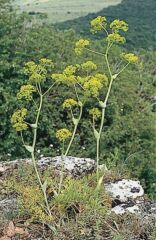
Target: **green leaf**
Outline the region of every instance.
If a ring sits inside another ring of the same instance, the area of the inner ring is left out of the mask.
[[[114,240],[124,240],[124,237],[122,235],[118,234],[114,236],[113,239]]]
[[[75,126],[76,125],[77,125],[79,121],[79,119],[73,118],[72,119],[72,120]]]
[[[81,101],[78,101],[78,104],[81,108],[83,105]]]
[[[114,80],[117,78],[118,74],[114,74],[112,77],[113,81]]]
[[[37,128],[37,124],[31,124],[30,126],[35,129]]]
[[[98,180],[98,181],[97,185],[96,190],[99,190],[101,187],[103,181],[104,175]]]
[[[34,152],[34,148],[33,147],[28,145],[24,145],[24,146],[28,152],[33,153]]]
[[[47,181],[46,179],[42,186],[44,192],[46,192],[47,186]]]
[[[57,233],[56,228],[51,225],[46,223],[47,226],[55,233]]]
[[[94,135],[96,139],[99,139],[100,135],[98,131],[94,128]]]
[[[101,101],[99,101],[99,104],[101,108],[106,108],[106,103]]]

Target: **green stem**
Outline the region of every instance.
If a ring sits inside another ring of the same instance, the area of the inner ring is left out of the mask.
[[[58,194],[60,194],[62,186],[63,179],[64,175],[64,156],[65,158],[64,151],[64,142],[63,140],[63,144],[61,158],[61,174],[60,178],[59,187]]]
[[[97,160],[96,158],[97,162],[97,182],[99,179],[99,166],[100,152],[100,141],[103,127],[104,123],[105,112],[105,108],[106,107],[102,108],[102,114],[100,128],[98,136],[96,140],[98,141],[96,142],[97,148]]]
[[[46,92],[43,93],[43,96],[45,96],[53,87],[56,83],[55,81],[49,88]]]
[[[78,101],[80,101],[77,91],[75,84],[74,83],[74,88],[77,100]]]
[[[100,145],[100,139],[98,136],[96,144],[96,154],[97,152],[96,161],[97,167],[96,170],[97,182],[98,184],[99,176],[99,159]]]
[[[49,214],[51,217],[51,213],[47,198],[46,191],[43,187],[43,185],[38,171],[36,162],[34,153],[36,144],[37,135],[37,131],[39,119],[43,103],[43,96],[44,95],[40,94],[40,102],[38,110],[35,124],[37,126],[34,129],[33,145],[31,146],[33,147],[32,158],[33,163],[37,178],[44,196],[45,203]]]
[[[64,141],[63,144],[61,158],[61,174],[60,178],[59,187],[58,194],[60,194],[62,186],[63,179],[64,173],[64,159],[67,155],[70,149],[74,139],[77,129],[79,123],[81,118],[82,114],[83,105],[80,105],[80,113],[78,118],[74,125],[75,125],[74,128],[71,139],[69,143],[66,151],[64,155]],[[72,115],[73,117],[73,114]]]
[[[106,108],[107,103],[111,90],[114,78],[113,77],[112,75],[110,82],[106,96],[104,102]]]
[[[105,54],[92,50],[88,48],[85,48],[86,50],[95,54],[96,54],[100,55],[105,56]]]
[[[107,93],[105,99],[103,103],[102,111],[102,115],[100,127],[99,134],[97,138],[97,144],[96,142],[97,146],[97,182],[99,178],[99,163],[100,147],[100,142],[103,126],[104,125],[105,111],[107,105],[108,99],[110,95],[111,90],[114,78],[111,71],[110,65],[108,59],[108,51],[106,51],[106,53],[105,57],[108,69],[110,76],[110,81]],[[130,64],[128,63],[117,75],[116,73],[116,77]],[[110,49],[109,47],[106,49]]]
[[[33,147],[35,149],[37,135],[37,131],[39,118],[41,111],[41,110],[43,103],[43,95],[40,94],[40,102],[39,107],[37,111],[39,111],[37,113],[36,122],[35,123],[36,127],[34,130]]]
[[[117,76],[123,72],[127,67],[130,63],[128,62],[117,74]]]
[[[69,151],[75,136],[77,129],[79,123],[82,115],[82,112],[83,106],[80,106],[80,112],[79,116],[77,120],[77,124],[76,122],[75,124],[72,136],[66,151],[64,156],[68,156],[67,155]]]
[[[42,184],[41,180],[37,167],[34,153],[33,151],[31,155],[32,156],[32,160],[36,175],[42,191],[43,193],[46,206],[49,216],[51,216],[51,213],[47,198],[46,190],[43,188],[43,184]]]
[[[108,59],[108,48],[107,48],[105,56],[105,58],[107,66],[109,72],[110,78],[112,78],[112,74],[110,66]]]
[[[108,41],[107,50],[106,48],[105,58],[106,62],[110,77],[110,81],[107,93],[105,99],[103,103],[102,110],[102,114],[100,126],[98,137],[96,139],[97,156],[96,158],[97,164],[97,183],[99,179],[99,167],[100,151],[100,143],[102,132],[103,127],[104,125],[105,111],[107,103],[110,93],[112,87],[113,79],[114,79],[112,73],[108,58],[108,52],[110,49],[112,45],[111,46],[109,42]]]
[[[24,147],[26,145],[24,141],[23,135],[21,130],[21,139]]]

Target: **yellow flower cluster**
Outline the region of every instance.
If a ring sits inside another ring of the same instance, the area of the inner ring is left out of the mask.
[[[25,75],[26,73],[29,77],[28,83],[29,82],[31,84],[38,82],[39,83],[45,81],[47,73],[54,67],[54,65],[52,61],[50,59],[42,58],[41,60],[40,58],[39,64],[36,64],[36,63],[32,61],[28,62],[25,65],[25,69],[24,67]]]
[[[32,95],[35,91],[36,93],[36,88],[33,86],[29,84],[27,85],[25,85],[21,86],[20,90],[17,94],[17,98],[20,99],[24,98],[28,101],[31,101],[32,99]]]
[[[63,108],[70,108],[74,106],[78,105],[78,102],[71,98],[70,99],[66,99],[63,104]]]
[[[32,74],[35,70],[36,72],[36,68],[37,66],[34,61],[30,61],[25,64],[25,69],[24,67],[25,74],[29,75]]]
[[[52,60],[45,58],[41,58],[43,59],[39,59],[41,60],[39,61],[41,65],[45,67],[47,69],[49,69],[50,67],[50,69],[53,68],[54,68],[54,62],[53,64]]]
[[[128,24],[124,21],[118,20],[120,19],[116,19],[110,24],[110,28],[115,32],[119,32],[117,31],[121,30],[125,32],[128,31]]]
[[[109,33],[106,39],[107,41],[112,42],[121,43],[125,43],[125,37],[121,36],[119,33],[115,32],[114,32],[110,34]]]
[[[101,117],[101,113],[99,109],[97,108],[93,108],[89,110],[89,114],[92,115],[92,116],[95,120]]]
[[[92,61],[88,61],[82,64],[81,65],[82,70],[89,72],[89,71],[96,70],[97,69],[97,65],[93,62]]]
[[[121,57],[130,63],[137,63],[139,59],[138,56],[134,55],[136,54],[131,53],[123,54],[125,53],[121,54]]]
[[[72,134],[68,129],[64,128],[62,129],[61,129],[56,132],[56,136],[60,141],[64,141],[72,136]]]
[[[71,65],[70,65],[68,66],[67,66],[63,72],[64,73],[58,74],[52,74],[52,78],[59,82],[61,82],[68,85],[72,85],[76,83],[76,76],[74,74],[76,71],[76,67]]]
[[[40,74],[36,72],[34,72],[29,78],[28,83],[32,84],[38,82],[36,83],[40,83],[44,81],[45,81],[46,77],[46,74]]]
[[[25,108],[21,108],[23,109],[18,110],[15,112],[13,114],[11,118],[11,122],[13,126],[16,130],[17,131],[22,131],[27,129],[27,124],[25,123],[24,122],[25,117],[27,113],[27,109]]]
[[[104,74],[97,73],[96,75],[95,73],[95,77],[105,86],[107,86],[108,82],[108,77]]]
[[[98,96],[100,91],[104,85],[107,85],[108,80],[106,76],[107,75],[97,74],[94,76],[90,76],[85,78],[84,81],[83,88],[84,88],[86,92],[85,93],[86,96],[91,96],[96,97]]]
[[[70,65],[66,67],[63,73],[68,76],[69,76],[73,75],[76,71],[76,67],[72,65]]]
[[[76,42],[75,47],[75,53],[78,55],[80,55],[83,51],[85,47],[89,45],[89,41],[85,39],[80,39],[80,40]]]
[[[104,29],[105,27],[106,29],[107,22],[106,18],[102,16],[99,16],[97,17],[91,21],[91,32],[94,33],[95,33]]]
[[[104,74],[100,74],[100,73],[92,75],[82,76],[82,77],[77,75],[78,72],[82,70],[84,71],[84,70],[88,72],[90,70],[96,70],[97,68],[96,64],[91,61],[88,61],[80,65],[70,66],[66,67],[62,74],[52,74],[52,78],[59,82],[61,82],[69,86],[70,85],[77,84],[83,88],[85,96],[91,96],[96,97],[99,95],[99,91],[101,90],[103,86],[107,86],[108,80],[107,76]]]
[[[33,84],[37,82],[39,83],[45,80],[47,72],[45,68],[41,65],[34,63],[36,62],[31,61],[25,64],[25,73],[30,76],[29,77],[28,83]]]

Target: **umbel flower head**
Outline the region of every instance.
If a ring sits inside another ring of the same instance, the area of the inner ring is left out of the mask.
[[[97,17],[91,21],[91,32],[94,33],[95,33],[104,29],[105,27],[106,29],[107,22],[106,18],[102,16],[99,16]]]
[[[46,70],[52,70],[50,69],[54,68],[54,64],[52,60],[45,58],[43,58],[39,60],[39,62],[42,66],[46,68]]]
[[[89,113],[95,120],[101,117],[101,113],[99,109],[97,108],[93,108],[89,110]]]
[[[92,61],[88,61],[81,64],[81,66],[82,70],[87,71],[87,72],[92,71],[97,69],[97,65]]]
[[[28,83],[33,84],[44,82],[46,78],[47,73],[53,68],[54,68],[54,64],[53,63],[50,59],[42,58],[41,60],[40,58],[39,64],[34,63],[36,62],[31,61],[26,63],[25,66],[24,70],[25,74],[27,74],[29,77]]]
[[[32,95],[35,91],[36,93],[36,88],[33,86],[29,84],[21,86],[20,90],[17,94],[17,99],[21,99],[24,98],[28,101],[31,101],[32,99]]]
[[[125,43],[125,37],[122,36],[118,33],[116,32],[115,32],[108,34],[108,35],[106,39],[108,41],[114,43],[114,42],[117,43]]]
[[[35,62],[34,61],[30,61],[26,63],[25,66],[24,70],[25,74],[30,75],[35,71],[36,71],[37,66]]]
[[[11,122],[13,126],[16,130],[17,131],[22,131],[27,129],[27,125],[24,121],[25,117],[27,113],[27,109],[25,108],[21,108],[23,109],[20,109],[14,112],[11,118]]]
[[[128,31],[128,24],[124,21],[118,20],[120,19],[116,19],[110,24],[110,28],[115,32],[119,32],[117,31],[121,30],[125,32]]]
[[[77,67],[72,65],[67,66],[64,70],[63,73],[59,74],[52,74],[52,78],[56,80],[58,82],[64,83],[64,84],[68,85],[72,85],[76,83],[76,76],[74,75],[76,71]]]
[[[78,55],[82,54],[83,51],[85,47],[89,45],[90,44],[88,40],[84,39],[80,39],[80,40],[76,42],[75,47],[75,53]]]
[[[76,71],[76,67],[72,65],[68,65],[70,66],[67,66],[63,72],[65,75],[70,76],[74,74],[75,74]]]
[[[71,98],[70,99],[66,99],[63,104],[63,108],[70,108],[74,106],[78,105],[78,102]]]
[[[87,96],[98,97],[99,94],[101,89],[105,86],[107,86],[108,80],[107,76],[104,74],[96,74],[93,76],[89,76],[85,78],[84,79],[83,87],[85,90],[85,95]]]
[[[64,141],[72,136],[72,134],[68,129],[64,128],[62,129],[61,129],[56,132],[56,136],[60,141]]]
[[[103,85],[95,76],[92,76],[87,78],[86,77],[87,81],[86,80],[83,86],[86,91],[86,95],[96,97],[99,95],[99,91],[102,89]]]
[[[124,60],[128,61],[128,62],[133,64],[138,62],[139,60],[138,56],[132,53],[126,53],[128,54],[122,53],[121,56]]]

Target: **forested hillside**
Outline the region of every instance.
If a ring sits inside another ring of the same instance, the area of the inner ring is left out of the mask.
[[[89,14],[88,16],[77,19],[70,21],[65,22],[59,25],[60,29],[64,29],[73,28],[82,35],[90,38],[92,36],[89,30],[89,23],[91,19],[99,15],[106,16],[110,20],[115,18],[124,19],[128,22],[129,26],[129,32],[127,38],[127,42],[126,47],[130,48],[134,48],[156,49],[156,12],[156,0],[123,0],[121,4],[114,6],[109,7],[97,13],[93,14]]]
[[[152,49],[156,49],[156,20],[155,16],[156,4],[156,0],[123,0],[121,5],[114,7],[110,7],[96,14],[91,14],[85,17],[59,25],[60,28],[72,28],[77,31],[70,30],[60,31],[48,25],[44,25],[38,26],[34,24],[30,17],[25,14],[21,15],[17,15],[10,7],[5,5],[6,1],[0,1],[0,53],[1,57],[0,62],[0,115],[1,119],[0,128],[0,160],[23,158],[29,156],[21,144],[20,135],[15,132],[11,125],[10,120],[11,116],[15,109],[23,106],[21,102],[17,102],[16,95],[21,85],[25,83],[26,79],[23,69],[25,63],[32,60],[37,62],[42,58],[48,58],[54,61],[55,67],[55,72],[62,71],[67,65],[79,63],[86,60],[94,60],[102,71],[106,69],[105,65],[98,56],[91,53],[85,53],[83,57],[79,57],[75,55],[74,48],[75,43],[80,36],[94,39],[96,37],[90,33],[89,28],[90,20],[96,15],[104,15],[110,20],[116,18],[122,19],[129,23],[130,31],[126,33],[127,43],[126,48],[136,48],[135,52],[139,55],[141,64],[138,66],[132,66],[128,68],[114,84],[106,112],[106,116],[104,130],[102,137],[100,163],[106,162],[109,168],[114,167],[124,168],[134,177],[138,177],[144,185],[147,193],[154,198],[156,197],[156,187],[155,183],[156,171],[156,151],[155,144],[156,138],[155,119],[155,98],[156,80],[155,76],[156,72],[156,52]],[[72,124],[67,113],[63,111],[62,104],[64,99],[61,98],[63,92],[68,98],[71,94],[70,90],[61,86],[55,86],[55,91],[49,95],[44,104],[43,113],[39,127],[37,148],[39,155],[50,156],[55,156],[59,153],[59,142],[55,136],[55,133],[58,128],[67,126],[72,128]],[[87,105],[82,116],[82,120],[73,146],[69,155],[95,158],[95,151],[96,147],[93,134],[88,123],[88,108],[92,106],[93,100]],[[112,48],[110,59],[113,69],[115,69],[116,65],[115,61],[123,50],[118,45]],[[96,41],[93,45],[93,49],[103,51],[103,41]],[[33,118],[35,110],[32,108],[29,118]],[[28,133],[27,140],[28,142],[31,138]]]

